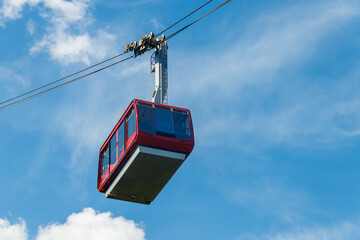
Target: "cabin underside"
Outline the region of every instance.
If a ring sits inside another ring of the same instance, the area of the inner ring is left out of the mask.
[[[150,205],[149,204],[153,201],[184,161],[187,155],[180,153],[142,146],[138,146],[132,155],[125,164],[106,191],[105,194],[107,198],[117,199]]]

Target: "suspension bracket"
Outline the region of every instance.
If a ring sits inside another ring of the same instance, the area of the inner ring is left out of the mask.
[[[142,36],[139,42],[135,41],[125,45],[125,52],[135,51],[134,52],[134,58],[150,50],[155,48],[166,40],[165,34],[155,39],[154,37],[154,33],[152,32],[150,33]]]

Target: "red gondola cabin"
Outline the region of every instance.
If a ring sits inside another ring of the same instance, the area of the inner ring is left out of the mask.
[[[181,165],[191,152],[194,146],[194,136],[191,118],[190,111],[186,109],[140,100],[134,99],[100,149],[98,177],[97,187],[99,192],[105,193],[106,197],[116,199],[145,204],[150,204],[155,198]]]

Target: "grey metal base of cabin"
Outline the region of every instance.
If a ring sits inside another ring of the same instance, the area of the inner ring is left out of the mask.
[[[185,154],[146,147],[138,146],[131,157],[120,171],[105,193],[106,197],[109,198],[145,204],[149,205],[156,197],[171,178],[184,161],[186,156]]]

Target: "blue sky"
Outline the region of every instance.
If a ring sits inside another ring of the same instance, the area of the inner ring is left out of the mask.
[[[93,239],[154,239],[311,240],[360,239],[360,149],[360,70],[360,2],[351,0],[303,1],[234,1],[169,41],[169,104],[189,108],[193,117],[196,143],[194,151],[153,203],[148,206],[107,199],[96,190],[98,151],[103,142],[133,98],[150,100],[155,78],[149,72],[150,52],[39,98],[0,113],[0,150],[1,154],[0,183],[0,240]],[[151,31],[157,33],[200,5],[205,1],[145,0],[126,1],[98,0],[0,0],[0,96],[3,100],[52,81],[123,51],[125,44],[136,40]],[[221,3],[215,0],[203,12]]]

